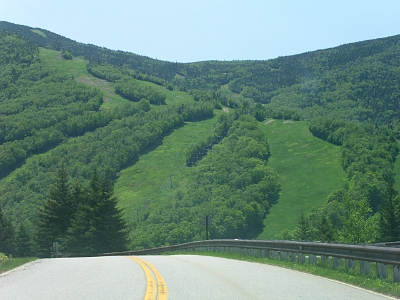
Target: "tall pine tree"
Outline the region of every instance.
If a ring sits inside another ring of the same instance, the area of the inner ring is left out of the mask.
[[[15,241],[15,256],[18,257],[24,257],[33,256],[33,248],[32,241],[31,237],[27,231],[25,225],[22,223],[20,223],[17,230]]]
[[[122,210],[117,208],[117,200],[114,196],[113,183],[109,178],[109,171],[101,179],[96,169],[92,176],[89,189],[84,194],[84,200],[81,202],[68,230],[68,234],[65,240],[65,244],[68,250],[77,254],[88,255],[125,250],[127,241],[126,225],[122,217]]]
[[[51,188],[48,199],[40,209],[38,214],[39,220],[36,225],[37,229],[36,236],[39,247],[39,254],[43,256],[49,256],[51,252],[52,243],[56,241],[62,241],[65,237],[67,233],[67,229],[70,227],[71,219],[75,212],[77,204],[72,196],[72,189],[69,180],[69,176],[66,170],[64,162],[57,171],[57,177],[54,186]]]
[[[11,222],[4,214],[0,204],[0,252],[5,253],[3,254],[9,255],[13,253],[14,247],[15,230]]]
[[[391,184],[388,189],[388,197],[383,200],[379,210],[379,228],[380,240],[384,242],[391,242],[400,240],[400,199],[398,193],[394,189]]]

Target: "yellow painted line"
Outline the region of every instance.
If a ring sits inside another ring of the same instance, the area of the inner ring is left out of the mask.
[[[161,275],[153,265],[146,261],[140,258],[131,256],[129,258],[133,260],[139,264],[145,273],[147,284],[144,300],[168,300],[168,289],[164,280]],[[156,279],[156,284],[155,284],[153,275],[151,273],[152,271]]]

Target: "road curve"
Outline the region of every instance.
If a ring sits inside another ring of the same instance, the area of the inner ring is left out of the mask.
[[[65,299],[147,299],[151,293],[155,294],[161,292],[158,299],[184,300],[191,299],[298,299],[360,299],[373,300],[390,298],[359,289],[343,284],[307,274],[269,265],[213,257],[189,255],[175,255],[173,256],[141,256],[140,258],[120,257],[72,258],[44,259],[30,263],[4,275],[0,276],[0,299],[4,300],[13,299],[28,300]],[[149,295],[149,285],[157,286]],[[147,275],[144,270],[147,266],[150,271]]]

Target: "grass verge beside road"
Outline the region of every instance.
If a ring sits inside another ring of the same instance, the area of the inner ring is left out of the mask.
[[[400,298],[400,283],[393,282],[392,273],[389,266],[389,278],[385,279],[381,279],[377,278],[375,270],[375,264],[371,263],[371,273],[368,275],[360,275],[358,263],[355,269],[347,270],[343,267],[334,270],[330,265],[324,264],[319,260],[317,264],[301,263],[294,263],[278,259],[274,259],[255,257],[250,255],[227,252],[177,252],[172,254],[173,255],[179,254],[192,255],[201,255],[218,257],[245,261],[266,264],[273,265],[311,274],[358,287],[378,293],[393,297]]]
[[[0,274],[11,270],[20,266],[24,264],[38,259],[33,257],[28,257],[26,258],[14,258],[6,260],[7,261],[0,262]]]

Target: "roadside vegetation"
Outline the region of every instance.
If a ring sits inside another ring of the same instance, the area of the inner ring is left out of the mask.
[[[31,257],[16,258],[8,257],[2,253],[0,251],[0,274],[9,271],[27,263],[32,261],[37,260],[37,258]]]
[[[285,261],[278,259],[256,257],[249,255],[225,252],[179,252],[172,254],[175,255],[181,254],[190,255],[201,255],[218,257],[246,261],[255,263],[268,264],[315,275],[334,280],[344,283],[389,296],[400,298],[400,283],[393,282],[393,278],[389,275],[388,279],[381,279],[377,277],[376,272],[375,264],[371,262],[371,273],[368,275],[363,275],[359,274],[359,267],[357,264],[355,269],[350,269],[346,270],[344,266],[334,269],[329,265],[323,263],[319,260],[317,264],[301,263]],[[389,268],[389,274],[392,274],[391,270]]]

